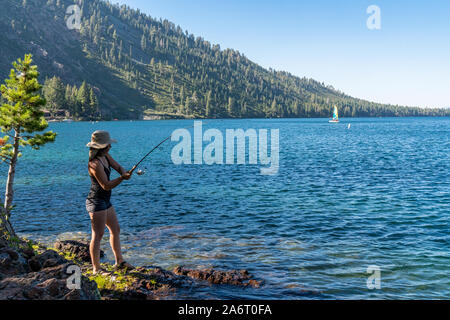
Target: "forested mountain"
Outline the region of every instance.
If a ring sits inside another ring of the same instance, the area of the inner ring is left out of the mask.
[[[330,117],[333,103],[338,106],[342,116],[397,116],[450,115],[450,109],[421,109],[379,104],[350,97],[315,80],[296,77],[288,73],[265,69],[251,61],[238,51],[229,49],[223,50],[217,45],[195,36],[166,20],[157,20],[129,7],[116,5],[100,0],[0,0],[0,77],[7,78],[12,62],[26,53],[32,53],[41,73],[41,82],[56,76],[62,81],[48,80],[46,82],[64,90],[64,96],[52,88],[49,97],[58,96],[60,107],[68,110],[82,118],[100,117],[104,119],[134,119],[142,117],[143,112],[147,110],[164,113],[202,117]],[[66,26],[66,8],[76,2],[82,9],[82,24],[80,30],[69,30]],[[83,87],[86,92],[79,96],[92,97],[85,101],[86,108],[81,109],[77,89]]]

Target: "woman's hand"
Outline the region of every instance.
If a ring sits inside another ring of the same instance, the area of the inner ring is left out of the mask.
[[[126,172],[124,173],[123,173],[121,177],[125,180],[130,180],[132,175],[132,173]]]

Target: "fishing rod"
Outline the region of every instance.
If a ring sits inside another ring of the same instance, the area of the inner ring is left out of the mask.
[[[172,134],[166,138],[162,141],[149,152],[134,166],[132,168],[129,172],[131,174],[135,171],[142,162],[152,153],[157,149],[164,143],[169,140],[172,136]],[[144,171],[140,170],[138,170],[137,174],[139,175],[143,175],[144,173]],[[195,127],[195,125],[190,126],[183,129],[187,129],[185,130]],[[202,122],[202,125],[207,125],[209,121],[205,122]],[[217,120],[220,121],[224,121],[222,120]]]
[[[128,172],[131,174],[132,174],[145,159],[159,147],[164,143],[169,140],[172,136],[172,134],[166,138],[162,141],[149,152]],[[138,170],[137,174],[139,175],[143,175],[145,173],[141,170]],[[194,127],[194,125],[186,128],[183,129],[189,129],[193,127]]]
[[[133,167],[129,172],[131,175],[143,161],[161,145],[172,137],[172,135],[171,135],[165,139],[155,147],[149,152],[134,166]],[[138,175],[142,175],[143,173],[143,172],[139,170],[137,173]]]

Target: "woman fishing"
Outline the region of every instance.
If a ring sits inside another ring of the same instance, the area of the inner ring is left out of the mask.
[[[115,269],[134,269],[134,267],[125,261],[122,256],[120,240],[120,227],[115,210],[110,201],[111,195],[111,190],[118,186],[122,181],[131,179],[132,171],[128,172],[113,159],[109,153],[111,147],[111,143],[117,142],[110,138],[109,132],[103,131],[97,131],[92,134],[91,142],[86,145],[90,148],[88,169],[92,184],[89,194],[86,200],[86,208],[90,216],[92,229],[92,238],[90,244],[90,252],[94,274],[107,271],[101,269],[100,260],[100,244],[106,226],[110,232],[110,244],[115,257]],[[111,168],[117,171],[121,176],[113,180],[110,180]]]

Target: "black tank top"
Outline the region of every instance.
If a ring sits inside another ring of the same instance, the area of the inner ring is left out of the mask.
[[[91,182],[91,188],[89,193],[87,199],[99,199],[109,201],[111,197],[111,191],[107,191],[102,188],[95,177],[91,175],[90,174]],[[105,156],[106,161],[107,160],[108,164],[108,168],[105,167],[101,161],[97,158],[103,166],[109,182],[110,180],[111,169],[111,165],[108,159],[109,158]]]

